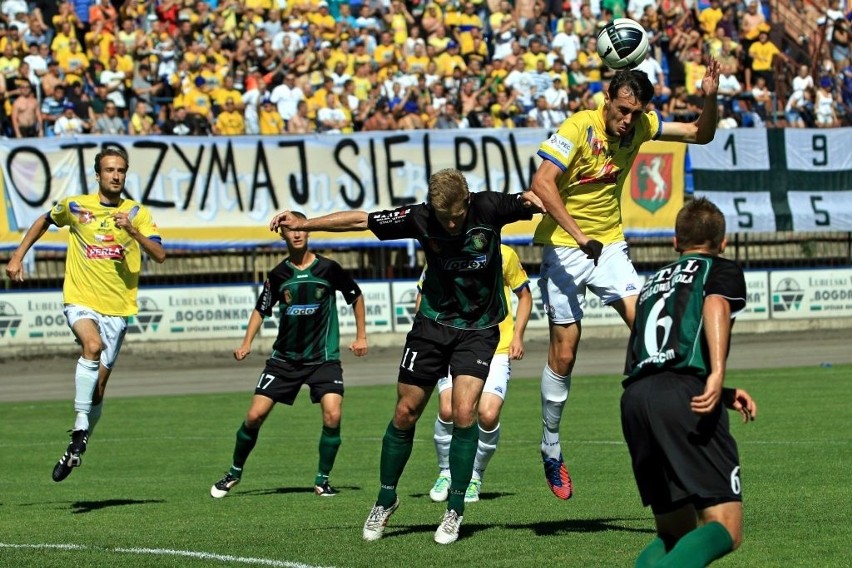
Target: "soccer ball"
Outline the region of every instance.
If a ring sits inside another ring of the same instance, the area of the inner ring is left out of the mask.
[[[644,60],[649,47],[649,43],[644,28],[634,20],[626,18],[618,18],[607,24],[598,34],[597,51],[606,65],[612,69],[617,70],[634,68]]]

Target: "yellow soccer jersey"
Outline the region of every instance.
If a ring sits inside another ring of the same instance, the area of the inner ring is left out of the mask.
[[[643,143],[659,137],[663,126],[656,112],[644,113],[629,137],[623,140],[606,134],[602,108],[579,112],[565,120],[557,132],[541,144],[538,155],[558,166],[564,172],[557,180],[557,187],[565,207],[586,235],[606,245],[624,239],[620,207],[620,198],[625,179]],[[533,242],[538,244],[577,247],[577,242],[548,215],[544,215],[536,230]]]
[[[525,287],[529,286],[528,276],[521,264],[519,259],[514,250],[505,244],[501,244],[502,267],[504,280],[504,294],[507,306],[512,307],[512,294],[520,291]],[[500,338],[495,354],[508,354],[510,345],[514,334],[514,310],[510,309],[509,313],[499,325]],[[422,286],[426,270],[425,266],[417,285],[418,292],[422,291]]]
[[[525,287],[529,286],[529,280],[527,274],[522,266],[518,257],[514,250],[505,244],[501,244],[502,267],[504,280],[504,293],[507,304],[511,309],[512,303],[512,295],[520,291]],[[499,324],[500,338],[495,354],[508,354],[510,345],[514,334],[514,310],[509,309],[509,315]]]
[[[70,230],[63,295],[64,303],[86,306],[104,315],[119,316],[129,316],[137,313],[137,300],[138,282],[141,265],[141,247],[126,231],[116,229],[112,216],[116,212],[128,212],[136,228],[146,237],[159,239],[159,233],[148,210],[137,202],[125,199],[117,206],[101,205],[98,194],[67,197],[56,205],[48,214],[51,221],[60,227],[68,226]]]

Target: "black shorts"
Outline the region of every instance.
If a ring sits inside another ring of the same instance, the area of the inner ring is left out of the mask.
[[[699,510],[724,502],[742,501],[739,460],[736,442],[730,434],[728,413],[721,403],[711,415],[697,415],[690,409],[690,399],[704,391],[704,380],[695,376],[664,373],[639,379],[626,387],[621,399],[621,416],[623,433],[630,452],[635,479],[644,505],[650,505],[655,515],[671,512],[690,502]]]
[[[411,330],[407,336],[400,365],[398,381],[402,383],[434,388],[440,378],[447,376],[448,370],[452,370],[453,376],[468,375],[485,380],[488,375],[491,361],[499,341],[499,326],[483,329],[465,330],[439,324],[417,313]]]
[[[266,361],[266,365],[258,380],[254,394],[264,396],[271,399],[277,403],[293,404],[302,385],[309,385],[311,402],[317,404],[325,394],[330,393],[344,394],[342,369],[339,361],[331,361],[314,365],[307,365],[295,364],[277,359],[271,358]]]

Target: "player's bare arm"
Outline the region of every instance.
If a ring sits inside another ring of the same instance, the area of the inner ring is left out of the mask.
[[[23,259],[32,246],[40,239],[50,226],[49,222],[46,215],[40,215],[33,223],[28,230],[18,247],[12,255],[6,267],[6,275],[13,281],[23,282],[24,278],[23,271]]]
[[[708,414],[712,412],[721,399],[726,367],[727,352],[729,343],[731,324],[731,309],[728,300],[722,296],[713,294],[706,297],[703,309],[703,316],[705,324],[704,331],[708,346],[710,367],[711,371],[707,378],[704,391],[701,395],[694,397],[691,402],[691,409],[697,414]]]
[[[360,357],[366,355],[368,351],[366,329],[366,321],[364,296],[360,295],[353,303],[353,311],[356,323],[356,339],[350,344],[349,349],[355,356]]]
[[[134,225],[129,213],[125,212],[116,212],[113,217],[116,228],[125,231],[138,242],[144,251],[157,263],[163,263],[166,258],[166,253],[164,248],[160,242],[151,239],[141,233]]]
[[[583,232],[567,210],[560,196],[557,186],[557,179],[564,173],[561,169],[549,160],[543,160],[534,176],[530,189],[541,201],[543,209],[569,234],[582,246],[590,240]]]
[[[255,309],[252,313],[250,317],[242,344],[234,350],[233,354],[237,361],[243,361],[251,352],[251,348],[253,341],[261,327],[263,320],[263,315]]]
[[[757,407],[756,403],[751,396],[745,389],[735,388],[727,388],[723,388],[722,401],[727,408],[739,412],[742,417],[744,423],[755,420],[757,413]]]
[[[509,355],[510,359],[521,360],[525,354],[524,337],[525,332],[530,316],[532,308],[532,295],[529,286],[524,286],[522,290],[516,292],[518,299],[518,304],[515,317],[513,337],[509,347]]]
[[[298,218],[289,211],[285,211],[275,215],[270,222],[270,230],[276,231],[280,228],[302,231],[321,231],[342,232],[368,229],[368,213],[364,211],[352,211],[336,212],[320,217],[305,219]]]
[[[707,69],[702,81],[702,89],[704,93],[704,106],[698,119],[691,123],[664,122],[659,140],[701,144],[706,144],[713,141],[718,121],[718,110],[717,95],[719,83],[719,63],[711,57],[707,64]]]

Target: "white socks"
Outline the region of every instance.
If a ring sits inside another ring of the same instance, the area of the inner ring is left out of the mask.
[[[74,407],[77,414],[75,419],[74,430],[89,430],[90,424],[89,415],[92,410],[92,401],[94,393],[98,380],[99,361],[91,361],[81,357],[78,359],[75,376],[75,396]]]
[[[474,464],[474,474],[477,479],[481,478],[496,450],[500,435],[500,423],[491,431],[486,431],[479,427],[479,439]]]
[[[542,373],[541,386],[541,396],[543,431],[541,446],[541,451],[545,457],[557,459],[561,453],[559,430],[563,409],[569,395],[571,382],[571,375],[565,376],[558,375],[546,365]]]
[[[434,439],[438,462],[438,466],[440,470],[449,470],[449,459],[450,445],[455,425],[451,422],[443,422],[440,418],[436,418],[434,429]]]

